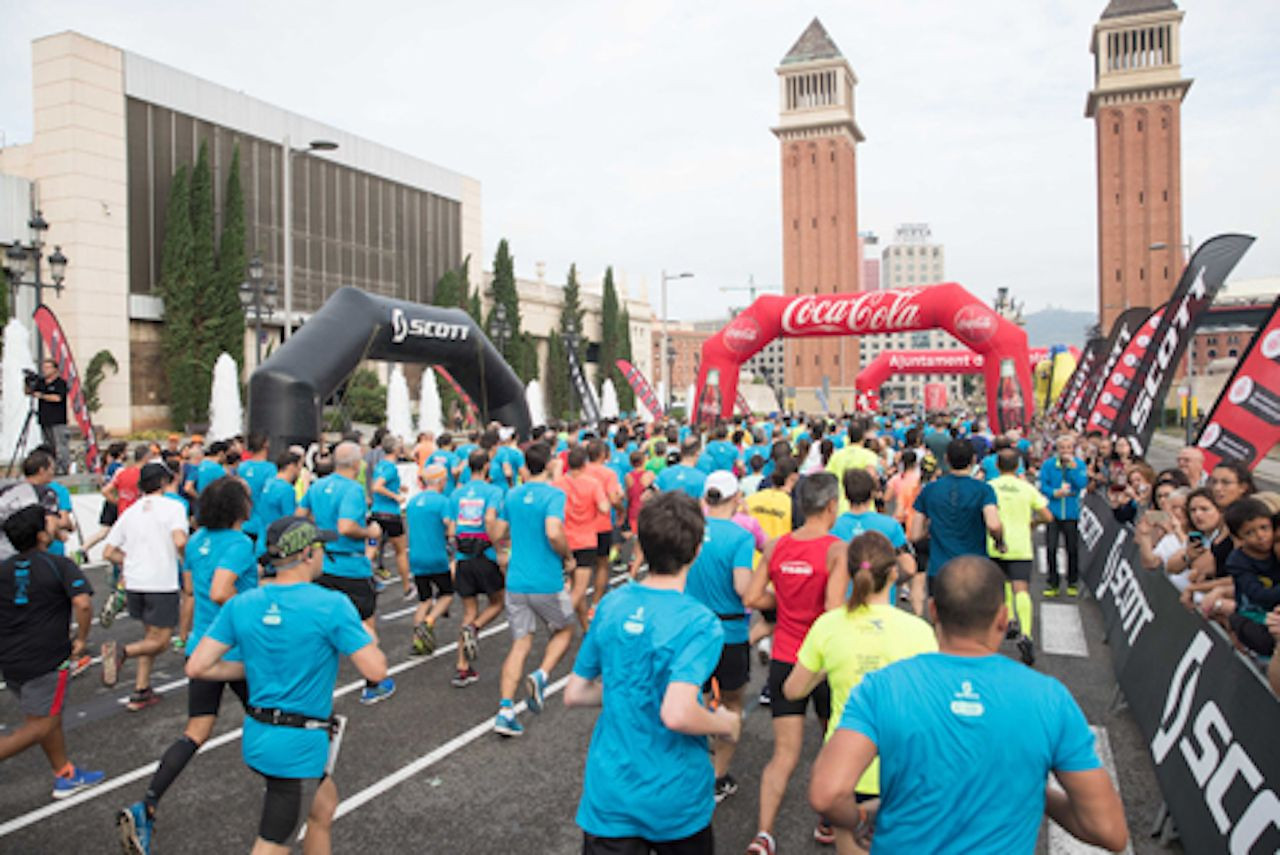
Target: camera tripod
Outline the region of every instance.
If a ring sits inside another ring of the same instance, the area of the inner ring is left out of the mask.
[[[5,478],[12,478],[14,471],[20,457],[26,449],[28,436],[32,423],[39,424],[38,415],[38,405],[36,399],[32,397],[21,431],[15,441],[15,445],[8,465],[5,471]]]

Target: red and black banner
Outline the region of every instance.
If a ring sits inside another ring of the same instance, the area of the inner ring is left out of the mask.
[[[1223,234],[1209,239],[1194,252],[1166,306],[1148,347],[1140,355],[1133,382],[1116,414],[1114,434],[1134,437],[1141,449],[1146,449],[1156,426],[1156,415],[1162,408],[1181,359],[1196,329],[1231,272],[1254,241],[1254,237],[1238,234]]]
[[[1086,421],[1086,431],[1099,431],[1112,436],[1128,435],[1118,428],[1117,414],[1137,382],[1136,373],[1143,354],[1149,350],[1165,310],[1162,306],[1150,315],[1129,342],[1109,373],[1101,381],[1101,388],[1096,401]]]
[[[101,470],[96,440],[80,377],[77,370],[71,348],[64,332],[52,311],[46,305],[40,305],[35,310],[33,318],[49,357],[55,361],[60,375],[68,385],[68,403],[87,445],[85,459],[86,465],[96,472]]]
[[[465,421],[469,424],[479,424],[479,412],[474,402],[448,370],[440,365],[433,365],[432,367],[438,375],[445,379],[452,389],[462,402]]]
[[[1065,412],[1068,423],[1078,432],[1084,430],[1088,418],[1102,390],[1102,386],[1138,329],[1151,313],[1150,307],[1133,307],[1118,316],[1105,343],[1099,351],[1095,369],[1085,379],[1074,400],[1069,403]]]
[[[656,394],[644,375],[627,360],[619,359],[614,362],[620,371],[644,406],[648,409],[655,419],[664,419],[664,412]]]
[[[1239,462],[1250,469],[1280,441],[1280,296],[1271,309],[1265,323],[1257,330],[1208,416],[1196,442],[1205,455],[1205,468],[1208,472],[1221,461]]]
[[[1097,364],[1106,341],[1099,336],[1090,339],[1086,345],[1079,361],[1060,394],[1051,404],[1048,415],[1051,419],[1066,414],[1069,405],[1083,388]]]

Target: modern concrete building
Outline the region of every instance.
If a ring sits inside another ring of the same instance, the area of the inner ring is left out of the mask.
[[[782,192],[783,286],[787,295],[847,293],[860,290],[861,260],[858,243],[856,144],[865,139],[855,120],[854,97],[856,75],[820,22],[815,17],[776,69],[780,84],[780,118],[773,130],[780,143]],[[811,409],[816,403],[815,389],[851,389],[858,370],[858,348],[841,337],[790,339],[785,344],[786,386],[794,388],[798,406]]]
[[[1184,13],[1170,0],[1111,0],[1092,30],[1090,49],[1094,57],[1094,86],[1087,99],[1085,115],[1095,121],[1098,219],[1098,298],[1101,327],[1108,331],[1116,317],[1129,307],[1162,305],[1172,292],[1181,274],[1183,253],[1180,142],[1181,103],[1193,81],[1181,77],[1179,32]]]
[[[428,302],[438,277],[470,255],[472,281],[479,283],[482,253],[480,184],[477,180],[77,33],[64,32],[32,42],[34,131],[32,142],[0,149],[0,171],[33,181],[35,202],[51,225],[45,241],[60,245],[70,261],[64,293],[47,300],[61,320],[81,362],[100,349],[111,350],[121,369],[102,384],[100,422],[113,432],[168,423],[166,383],[158,345],[164,304],[156,293],[171,177],[181,165],[194,163],[201,143],[208,143],[213,170],[216,218],[219,223],[232,151],[239,147],[245,203],[247,250],[265,261],[265,278],[283,289],[287,239],[292,253],[292,307],[296,323],[303,320],[341,285],[349,284],[389,296]],[[285,169],[291,174],[290,216],[286,224]],[[316,139],[337,144],[333,151],[310,151]]]

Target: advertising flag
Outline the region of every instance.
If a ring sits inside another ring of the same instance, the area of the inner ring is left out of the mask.
[[[654,390],[642,373],[627,360],[619,359],[614,362],[637,396],[654,417],[656,419],[664,418],[663,409]]]
[[[1151,313],[1151,308],[1135,307],[1127,310],[1117,318],[1105,344],[1099,352],[1098,364],[1081,389],[1075,402],[1067,408],[1068,423],[1078,432],[1085,429],[1086,422],[1102,390],[1102,386],[1138,329]]]
[[[1117,428],[1117,413],[1137,381],[1136,372],[1143,353],[1150,349],[1154,334],[1165,311],[1163,307],[1151,314],[1130,341],[1108,375],[1101,382],[1101,391],[1086,422],[1086,431],[1099,431],[1112,436],[1129,435]]]
[[[49,357],[56,361],[60,375],[68,385],[68,404],[73,415],[87,444],[85,458],[87,466],[96,472],[101,470],[96,440],[80,377],[77,370],[71,348],[57,318],[49,308],[42,304],[34,311],[33,318]]]
[[[474,402],[458,383],[449,371],[441,365],[432,365],[438,375],[445,379],[455,393],[463,403],[467,423],[475,424],[479,422],[479,412]]]
[[[1063,393],[1052,402],[1048,415],[1054,417],[1064,414],[1070,404],[1087,381],[1090,374],[1097,364],[1098,357],[1106,341],[1101,336],[1090,339],[1078,363],[1064,386]]]
[[[1272,306],[1266,321],[1255,334],[1208,416],[1196,442],[1205,455],[1205,470],[1209,471],[1221,461],[1239,462],[1250,469],[1280,441],[1280,296]]]

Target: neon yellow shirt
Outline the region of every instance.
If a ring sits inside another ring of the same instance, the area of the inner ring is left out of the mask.
[[[987,483],[995,490],[1007,551],[1001,554],[997,551],[991,538],[987,538],[988,556],[1005,560],[1032,560],[1034,554],[1031,531],[1033,513],[1038,509],[1047,507],[1047,499],[1031,484],[1015,475],[1004,474]]]
[[[834,452],[827,465],[826,471],[834,475],[838,480],[839,509],[841,513],[849,508],[848,501],[844,493],[843,480],[844,473],[848,470],[858,468],[865,469],[873,474],[879,470],[880,462],[876,454],[859,443],[849,445],[844,448]]]
[[[850,693],[868,673],[878,670],[894,662],[938,649],[933,629],[923,620],[889,604],[870,604],[850,612],[844,605],[828,611],[815,621],[805,638],[796,661],[813,673],[826,672],[831,694],[832,712],[825,737],[829,739],[841,720],[844,707]],[[856,792],[867,795],[879,795],[879,763],[877,757],[859,780]]]
[[[756,492],[747,499],[748,511],[758,522],[769,541],[792,532],[792,496],[778,488],[768,488]]]

